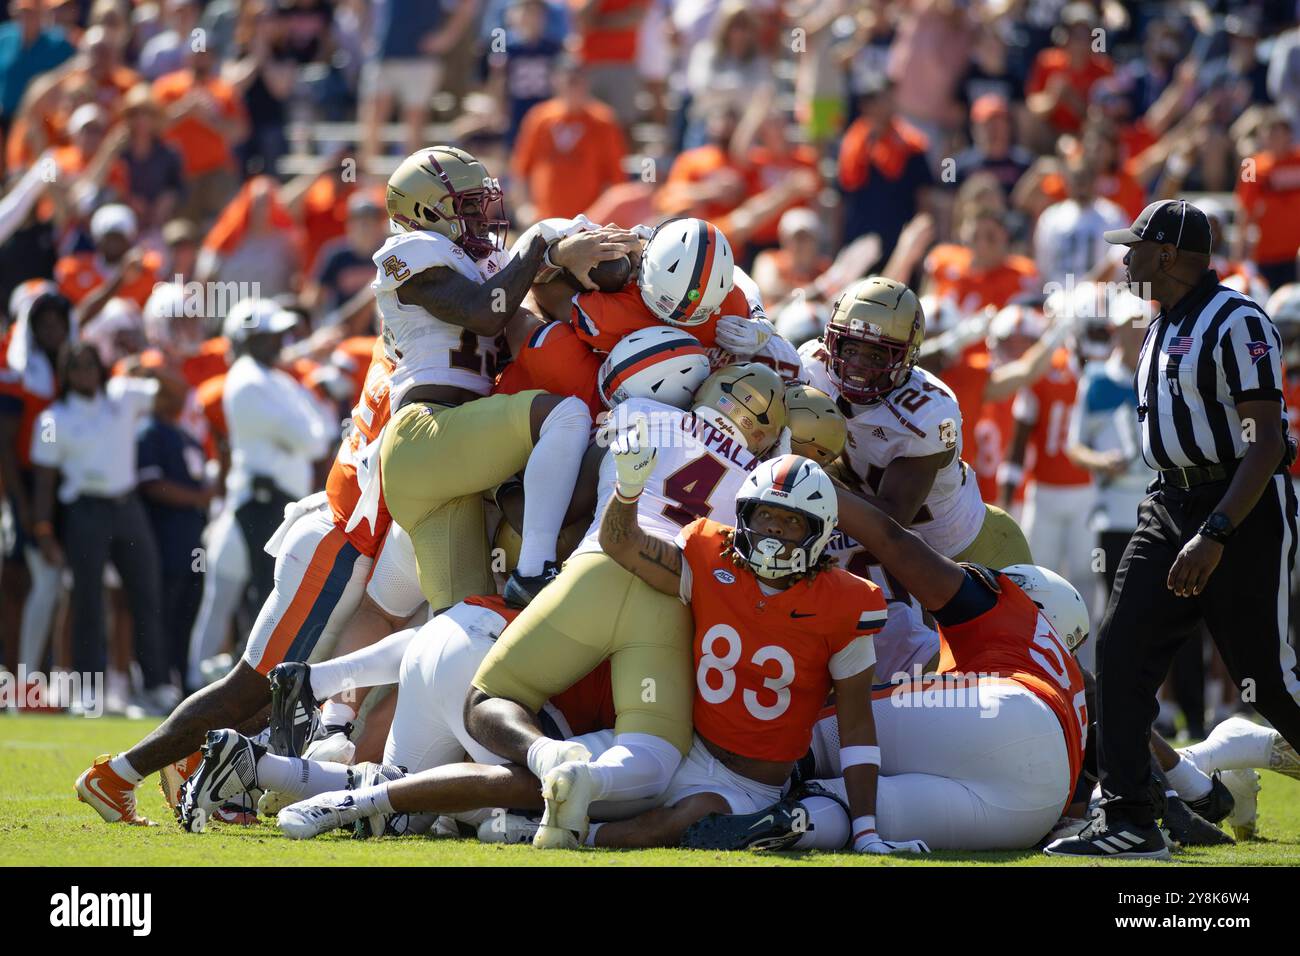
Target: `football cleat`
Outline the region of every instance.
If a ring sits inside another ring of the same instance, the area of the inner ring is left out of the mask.
[[[574,849],[581,845],[586,838],[588,827],[588,810],[595,794],[595,784],[587,762],[569,761],[558,766],[546,773],[542,780],[542,795],[545,801],[545,808],[540,826],[533,840],[533,847],[541,849]]]
[[[189,832],[203,832],[209,820],[218,818],[218,813],[226,803],[257,788],[256,765],[259,755],[255,746],[249,739],[233,730],[209,731],[202,749],[203,759],[199,767],[181,788],[179,801],[175,810],[177,819],[183,829]]]
[[[532,576],[521,576],[517,570],[511,572],[503,591],[503,597],[507,605],[513,608],[521,609],[527,606],[545,586],[555,579],[559,573],[558,562],[546,561],[541,574]]]
[[[1170,795],[1167,799],[1166,809],[1162,821],[1161,829],[1171,843],[1176,847],[1199,846],[1214,846],[1236,843],[1233,839],[1217,826],[1201,816],[1180,798]],[[1226,788],[1222,791],[1226,794]]]
[[[301,757],[307,745],[316,735],[320,720],[319,704],[311,693],[310,678],[310,665],[303,662],[284,662],[273,668],[268,675],[272,698],[270,721],[270,740],[268,748],[273,755]]]
[[[784,850],[792,848],[807,829],[807,815],[796,799],[788,797],[773,805],[750,814],[725,814],[714,812],[688,827],[679,845],[685,848],[707,850]]]
[[[389,835],[404,835],[409,825],[408,814],[398,813],[388,815],[377,813],[355,820],[354,837],[361,839]],[[370,762],[364,762],[348,769],[349,790],[357,790],[363,787],[378,785],[388,781],[399,779],[405,776],[405,771],[398,767]]]
[[[305,748],[303,754],[304,759],[318,761],[351,764],[355,757],[356,746],[350,739],[355,726],[350,722],[343,725],[335,725],[321,726],[316,737]]]
[[[1258,794],[1261,788],[1259,773],[1253,769],[1225,770],[1222,775],[1223,782],[1234,798],[1234,807],[1225,822],[1231,827],[1235,836],[1238,841],[1254,840],[1256,836],[1258,811]]]
[[[1067,856],[1088,859],[1138,859],[1171,860],[1170,851],[1161,833],[1154,824],[1140,825],[1120,817],[1108,822],[1105,807],[1097,807],[1092,810],[1089,822],[1077,835],[1053,841],[1044,848],[1046,855]]]
[[[159,786],[165,801],[170,808],[175,809],[179,801],[181,788],[186,780],[196,771],[202,760],[202,754],[199,750],[188,757],[163,767],[159,774]]]
[[[275,816],[282,809],[298,801],[298,798],[293,795],[278,791],[268,791],[262,793],[257,805],[257,813],[262,816]]]
[[[291,839],[309,839],[330,831],[354,824],[363,817],[363,812],[356,806],[352,793],[348,791],[335,791],[316,795],[281,809],[277,816],[277,826]]]
[[[494,812],[492,816],[482,822],[477,829],[477,836],[481,843],[522,844],[532,843],[542,824],[538,819],[518,814]]]
[[[1211,824],[1217,824],[1231,814],[1234,802],[1232,794],[1222,781],[1218,772],[1211,776],[1211,789],[1206,795],[1196,800],[1186,801],[1187,806],[1195,813]]]
[[[75,782],[75,790],[80,801],[89,805],[107,822],[141,826],[152,826],[157,825],[137,813],[135,788],[110,767],[111,754],[102,754],[95,759],[92,766],[82,773]]]
[[[1295,749],[1280,733],[1274,732],[1274,737],[1269,756],[1269,769],[1280,774],[1300,780],[1300,757]]]

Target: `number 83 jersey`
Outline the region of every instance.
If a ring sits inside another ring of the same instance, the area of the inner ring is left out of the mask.
[[[896,458],[915,458],[950,452],[951,457],[936,473],[933,485],[911,527],[928,545],[948,557],[957,555],[972,543],[982,527],[985,511],[974,470],[962,460],[961,411],[953,392],[937,377],[916,366],[906,381],[872,405],[851,405],[843,399],[827,372],[825,346],[815,339],[799,349],[804,379],[833,398],[847,417],[848,438],[845,456],[854,473],[872,493],[877,493],[885,470]]]
[[[505,252],[496,252],[477,262],[446,237],[433,232],[410,232],[391,236],[372,257],[378,271],[372,284],[381,321],[385,352],[394,365],[390,395],[391,407],[397,410],[406,391],[414,385],[433,384],[459,387],[487,396],[498,369],[498,355],[505,349],[503,336],[495,339],[477,336],[465,329],[440,320],[419,306],[402,304],[396,290],[415,275],[435,267],[451,268],[480,285],[498,273],[508,261]]]

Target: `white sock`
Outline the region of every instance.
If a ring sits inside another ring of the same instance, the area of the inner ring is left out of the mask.
[[[326,701],[322,707],[322,726],[342,726],[355,720],[356,712],[353,708],[346,704],[331,699]]]
[[[601,823],[590,823],[584,845],[591,847],[596,847],[596,833],[605,824]]]
[[[520,554],[516,569],[518,574],[526,577],[540,574],[546,561],[555,561],[557,540],[591,433],[591,417],[586,405],[579,399],[571,396],[564,399],[547,417],[540,428],[538,441],[528,459],[524,474],[525,507]]]
[[[284,757],[266,753],[258,760],[256,770],[258,784],[262,789],[276,791],[300,798],[304,798],[331,791],[348,789],[349,767],[339,763],[314,761],[296,757]]]
[[[529,747],[526,757],[526,764],[531,772],[540,780],[546,772],[558,765],[557,755],[554,749],[568,747],[568,742],[540,736]]]
[[[376,785],[363,787],[353,792],[353,798],[355,806],[367,816],[376,813],[391,814],[395,812],[391,804],[389,794],[389,781]]]
[[[803,807],[807,814],[807,828],[799,840],[795,845],[795,849],[817,849],[836,850],[845,848],[850,836],[851,822],[848,814],[838,802],[827,797],[819,796],[808,796],[799,801],[799,806]]]
[[[1267,768],[1275,731],[1242,718],[1232,718],[1215,727],[1208,738],[1202,742],[1180,750],[1180,755],[1189,760],[1204,773],[1234,769]]]
[[[313,696],[318,700],[324,700],[358,687],[370,687],[398,683],[402,659],[407,647],[419,629],[408,628],[394,633],[375,643],[346,655],[311,666],[310,681]]]
[[[1191,802],[1200,799],[1210,792],[1212,785],[1211,779],[1189,760],[1180,758],[1172,769],[1164,771],[1167,781],[1181,799]]]
[[[592,800],[629,800],[653,797],[664,791],[681,761],[681,755],[675,747],[661,738],[648,734],[635,733],[617,735],[613,746],[591,761],[588,766],[597,790]]]
[[[112,770],[133,786],[138,786],[145,778],[129,763],[124,754],[118,754],[110,760],[109,765]]]

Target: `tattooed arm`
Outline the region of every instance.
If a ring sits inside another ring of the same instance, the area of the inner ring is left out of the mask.
[[[679,596],[683,563],[682,553],[676,544],[645,532],[637,522],[637,503],[625,501],[616,493],[611,498],[602,518],[599,534],[599,543],[604,553],[655,589],[673,596]]]

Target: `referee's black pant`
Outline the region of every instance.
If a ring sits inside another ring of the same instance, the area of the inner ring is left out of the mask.
[[[1186,490],[1164,484],[1140,504],[1138,525],[1123,554],[1099,634],[1098,654],[1099,750],[1101,783],[1110,808],[1140,824],[1152,823],[1154,808],[1149,790],[1150,770],[1148,736],[1158,710],[1157,693],[1178,650],[1203,621],[1213,638],[1232,677],[1246,700],[1295,746],[1300,747],[1300,674],[1288,631],[1288,592],[1297,539],[1297,503],[1289,475],[1275,474],[1256,505],[1231,536],[1205,589],[1195,597],[1177,597],[1165,583],[1174,560],[1224,495],[1229,480],[1211,482]]]

